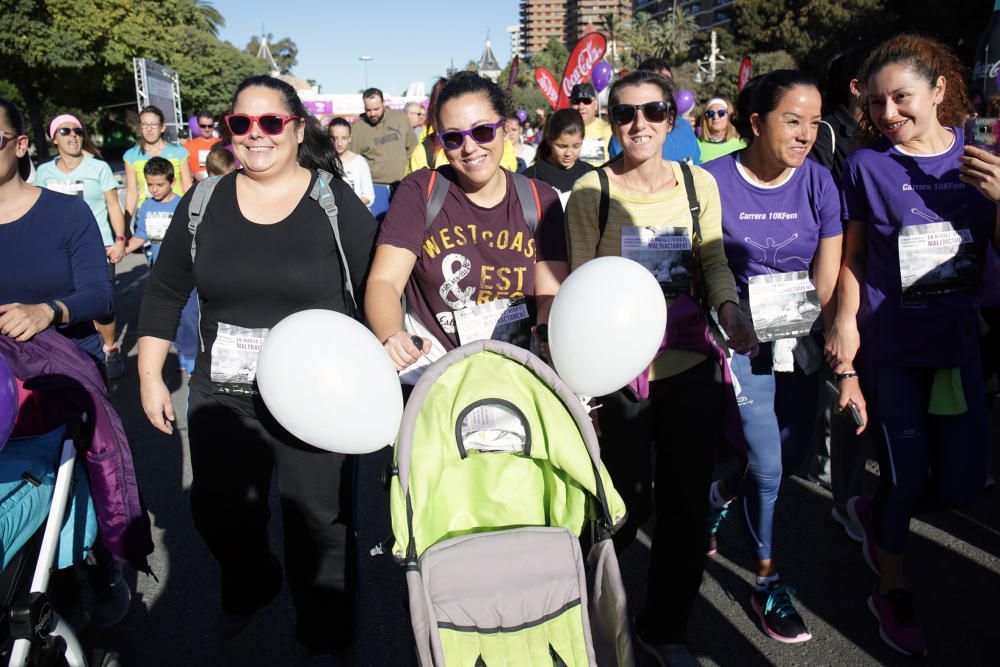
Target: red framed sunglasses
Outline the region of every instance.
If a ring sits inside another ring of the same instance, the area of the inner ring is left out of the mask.
[[[300,116],[281,114],[266,114],[254,116],[245,114],[231,114],[224,117],[226,123],[233,136],[243,136],[250,132],[252,125],[256,122],[261,131],[268,135],[281,135],[287,123],[296,120],[300,120]]]

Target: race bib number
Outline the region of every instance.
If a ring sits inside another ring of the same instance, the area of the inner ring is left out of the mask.
[[[454,312],[456,326],[461,344],[466,344],[474,341],[491,339],[514,343],[523,347],[527,340],[527,335],[530,331],[530,317],[526,302],[522,297],[515,299],[501,299],[481,304],[475,304]]]
[[[956,228],[951,221],[943,221],[903,227],[900,231],[898,243],[902,297],[904,303],[921,302],[933,297],[971,292],[979,285],[981,273],[977,259],[971,230],[963,227]]]
[[[606,162],[608,158],[606,150],[607,144],[607,140],[595,139],[584,139],[582,143],[579,159],[589,163],[601,163]]]
[[[172,213],[164,211],[151,211],[146,214],[145,219],[145,224],[147,236],[150,242],[161,242],[164,238],[172,217]]]
[[[59,180],[55,181],[48,181],[46,188],[50,190],[77,197],[84,198],[84,182],[77,180]]]
[[[817,293],[806,271],[750,276],[748,283],[750,308],[755,330],[761,343],[786,338],[796,338],[808,335],[821,311]]]
[[[690,294],[692,289],[692,244],[687,227],[657,226],[623,227],[621,231],[621,256],[637,262],[645,267],[655,277],[667,298],[675,298],[683,293]]]
[[[198,151],[198,157],[199,165],[203,167],[206,165],[207,157],[210,151],[209,149],[202,149]]]
[[[210,377],[213,389],[216,393],[249,396],[257,393],[254,385],[258,356],[263,342],[269,329],[249,329],[220,322],[216,338],[212,347],[212,360]]]

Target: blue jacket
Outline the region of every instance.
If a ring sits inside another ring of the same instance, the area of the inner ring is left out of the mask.
[[[696,135],[688,122],[682,118],[678,118],[676,123],[663,145],[662,154],[664,159],[676,161],[686,161],[692,164],[701,165],[700,149]],[[613,158],[620,154],[623,149],[613,136],[609,148],[609,155]]]

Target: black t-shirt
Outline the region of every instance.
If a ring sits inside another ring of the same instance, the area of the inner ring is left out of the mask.
[[[332,228],[325,211],[309,195],[316,178],[315,172],[298,205],[288,217],[272,225],[256,224],[244,218],[236,199],[237,174],[227,175],[218,182],[197,231],[197,254],[192,265],[188,209],[193,189],[186,194],[178,206],[146,286],[139,319],[139,334],[173,341],[182,309],[192,289],[197,287],[201,308],[200,333],[204,348],[199,354],[191,386],[202,390],[246,395],[224,389],[241,383],[219,383],[219,372],[239,376],[241,364],[249,358],[256,364],[252,349],[269,329],[291,313],[316,308],[348,313],[341,263]],[[348,185],[336,178],[330,184],[338,210],[339,227],[359,308],[374,248],[378,224]],[[221,331],[220,344],[213,368],[213,349]]]
[[[525,171],[523,175],[545,182],[561,194],[566,194],[570,193],[576,180],[596,167],[579,160],[568,169],[563,169],[552,164],[546,160],[539,160]]]

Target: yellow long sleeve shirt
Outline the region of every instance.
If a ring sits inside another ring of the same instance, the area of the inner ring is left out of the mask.
[[[622,228],[627,226],[640,227],[666,225],[688,228],[689,237],[692,231],[691,214],[680,168],[676,162],[670,162],[676,181],[676,186],[654,193],[640,193],[621,188],[611,181],[607,226],[602,237],[599,230],[600,185],[597,171],[583,175],[575,184],[566,209],[567,237],[571,272],[590,259],[606,256],[621,256]],[[739,302],[734,279],[728,266],[723,247],[720,197],[715,180],[709,173],[696,166],[691,166],[694,184],[701,210],[699,222],[702,238],[700,246],[692,239],[698,250],[708,294],[709,303],[718,309],[725,301]],[[688,351],[668,349],[653,361],[650,380],[662,379],[688,370],[705,359],[703,355]]]

